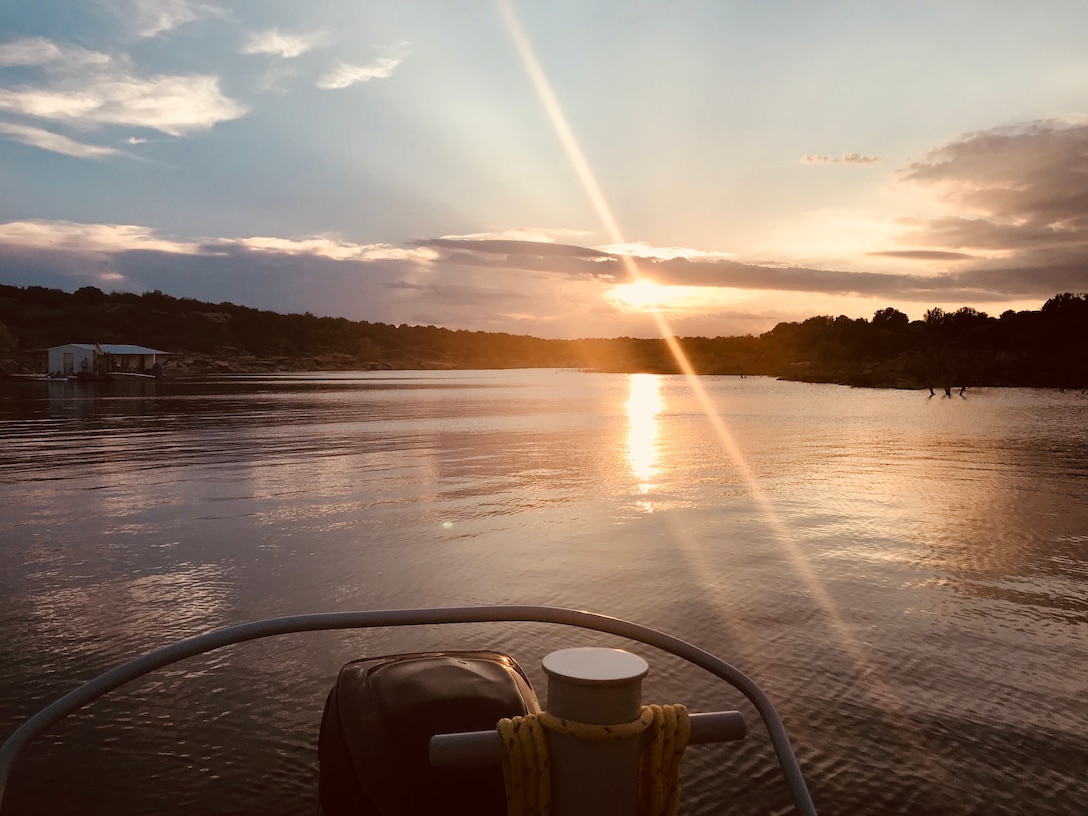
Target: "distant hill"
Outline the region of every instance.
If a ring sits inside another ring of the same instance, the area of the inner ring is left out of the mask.
[[[432,369],[476,369],[536,367],[585,368],[605,371],[675,373],[679,369],[664,340],[631,338],[552,340],[501,333],[458,331],[432,326],[400,326],[302,314],[282,314],[225,303],[214,304],[161,293],[105,293],[92,286],[69,293],[49,288],[0,285],[0,361],[6,374],[43,369],[47,347],[75,342],[135,343],[172,352],[167,375],[285,370]],[[997,319],[968,307],[949,313],[932,308],[920,322],[890,307],[876,312],[872,319],[822,316],[795,323],[782,323],[758,337],[681,338],[679,342],[697,373],[769,375],[788,379],[886,387],[1026,386],[1088,388],[1088,295],[1065,293],[1048,300],[1040,311],[1006,312]]]

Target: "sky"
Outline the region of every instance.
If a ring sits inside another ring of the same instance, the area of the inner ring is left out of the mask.
[[[143,292],[369,321],[559,337],[759,334],[777,324],[821,314],[868,318],[889,305],[918,320],[929,309],[1035,310],[1056,293],[1088,289],[1088,2],[1054,0],[822,1],[466,0],[0,0],[0,283]]]

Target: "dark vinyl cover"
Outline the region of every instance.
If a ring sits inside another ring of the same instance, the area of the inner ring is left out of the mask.
[[[358,660],[344,665],[326,704],[319,741],[321,807],[324,815],[469,813],[503,815],[506,811],[501,767],[456,770],[432,768],[428,758],[429,740],[433,734],[493,729],[500,718],[538,712],[540,707],[527,677],[512,658],[496,651],[408,654]]]

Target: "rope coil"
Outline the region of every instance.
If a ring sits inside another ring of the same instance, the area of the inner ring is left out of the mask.
[[[601,741],[627,739],[646,734],[640,758],[639,781],[639,816],[674,816],[678,812],[680,787],[679,776],[680,763],[690,735],[690,717],[684,705],[642,706],[639,718],[627,723],[608,725],[587,724],[561,718],[546,712],[500,720],[497,727],[506,748],[503,767],[509,816],[549,816],[551,809],[551,770],[545,731],[568,735],[586,741]]]

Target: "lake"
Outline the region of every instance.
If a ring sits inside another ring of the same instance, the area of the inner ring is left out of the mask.
[[[544,370],[287,374],[93,388],[74,384],[0,382],[0,736],[74,685],[137,653],[230,623],[303,612],[501,603],[567,606],[624,617],[684,638],[727,659],[759,682],[780,708],[821,814],[1079,814],[1088,797],[1088,394],[1026,389],[977,389],[949,398],[916,391],[866,390],[748,378],[597,374]],[[3,813],[316,813],[316,738],[324,699],[341,664],[359,656],[439,648],[500,648],[518,658],[543,696],[542,655],[572,645],[629,645],[615,639],[535,624],[485,624],[287,636],[225,649],[157,672],[70,718],[29,749],[14,769]],[[756,716],[736,691],[666,655],[632,647],[652,663],[643,694],[649,702],[685,702],[693,711],[739,707],[749,719],[749,738],[729,746],[690,747],[685,758],[683,813],[790,813],[789,799]]]

